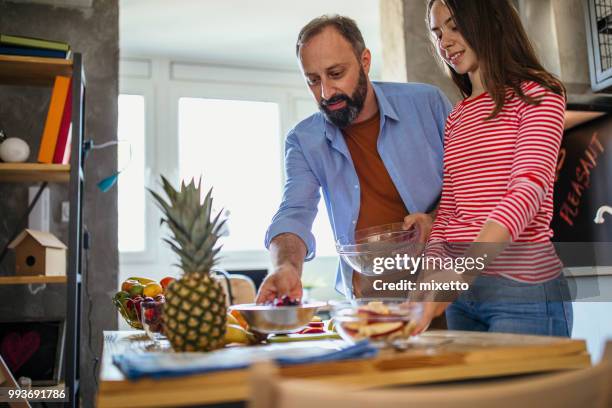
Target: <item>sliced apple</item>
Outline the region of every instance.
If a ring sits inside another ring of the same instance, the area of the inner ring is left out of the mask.
[[[357,310],[360,312],[372,313],[385,315],[389,313],[389,308],[382,302],[369,302],[366,307],[361,307]]]
[[[299,333],[302,334],[324,334],[325,332],[325,330],[321,328],[315,328],[309,327],[304,329]]]
[[[324,327],[324,323],[322,322],[313,322],[311,321],[308,325],[309,327],[314,328],[322,328]]]
[[[356,322],[344,322],[340,324],[344,330],[348,332],[355,333],[359,332],[360,329],[364,326],[362,323]]]
[[[361,327],[360,326],[359,333],[360,334],[367,337],[376,338],[380,337],[387,336],[403,328],[406,322],[384,322],[380,323],[369,324]]]

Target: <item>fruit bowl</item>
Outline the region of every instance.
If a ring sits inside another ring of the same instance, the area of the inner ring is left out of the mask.
[[[139,277],[132,277],[122,282],[121,289],[112,298],[113,303],[121,315],[132,328],[139,329],[143,329],[142,320],[142,303],[145,301],[165,301],[164,292],[167,287],[175,278],[167,277],[162,279],[159,283],[151,279]]]
[[[136,309],[136,303],[130,303],[130,306],[128,306],[128,302],[130,302],[130,298],[124,299],[117,296],[113,299],[113,303],[121,315],[124,319],[132,328],[139,329],[143,329],[140,317],[140,313]]]
[[[332,312],[338,333],[343,339],[352,343],[362,340],[367,339],[379,346],[395,345],[405,342],[413,335],[416,325],[422,314],[422,304],[408,304],[402,299],[385,300],[383,301],[360,299],[333,304]]]
[[[309,302],[296,305],[286,306],[263,305],[251,303],[231,306],[231,309],[239,311],[246,321],[250,329],[265,334],[286,334],[294,332],[298,329],[307,325],[311,320],[318,308],[325,306],[326,302]]]
[[[354,270],[359,273],[370,276],[379,276],[383,274],[401,271],[397,269],[386,268],[382,271],[376,272],[375,263],[375,258],[393,258],[397,256],[404,257],[404,255],[416,257],[422,253],[425,244],[419,242],[419,231],[417,227],[405,229],[402,223],[392,223],[356,231],[354,238],[346,236],[339,238],[336,242],[336,249],[341,258]]]

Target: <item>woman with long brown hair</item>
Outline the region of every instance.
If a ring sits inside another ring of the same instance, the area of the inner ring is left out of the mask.
[[[500,251],[484,272],[473,281],[469,291],[460,295],[453,303],[428,303],[419,330],[423,330],[433,316],[446,312],[449,329],[509,332],[571,336],[572,316],[571,304],[565,299],[561,264],[554,251],[532,249],[540,247],[552,248],[550,223],[553,212],[553,190],[556,162],[563,131],[565,103],[565,91],[563,85],[539,63],[516,11],[508,0],[428,0],[427,21],[437,54],[446,70],[465,98],[455,106],[448,118],[445,130],[444,181],[439,209],[429,239],[430,243],[476,243],[496,244]],[[521,250],[508,253],[514,243],[520,243]]]

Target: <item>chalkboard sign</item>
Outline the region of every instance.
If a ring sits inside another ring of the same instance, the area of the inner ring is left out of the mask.
[[[609,243],[612,247],[612,115],[607,115],[569,130],[564,135],[559,157],[554,196],[554,216],[551,225],[554,232],[553,241],[563,243],[575,242],[592,243],[591,247],[601,247],[602,243]],[[559,254],[567,266],[612,265],[612,253],[604,254],[612,251],[599,251],[595,248],[590,255],[583,245],[566,246],[564,251]],[[566,261],[573,255],[584,255],[581,261]],[[597,256],[593,255],[597,251]]]
[[[23,376],[31,378],[33,385],[53,385],[60,382],[64,341],[64,320],[57,319],[46,321],[10,321],[0,322],[0,353],[6,364],[16,379]]]

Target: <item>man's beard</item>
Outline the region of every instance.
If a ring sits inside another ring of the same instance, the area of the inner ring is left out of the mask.
[[[323,99],[319,104],[319,108],[326,118],[326,119],[339,128],[343,129],[350,125],[358,116],[362,111],[367,93],[367,80],[366,75],[363,69],[360,69],[359,80],[356,88],[351,97],[345,94],[338,94],[327,100]],[[345,105],[342,109],[332,110],[328,109],[328,106],[341,101],[345,101]]]

